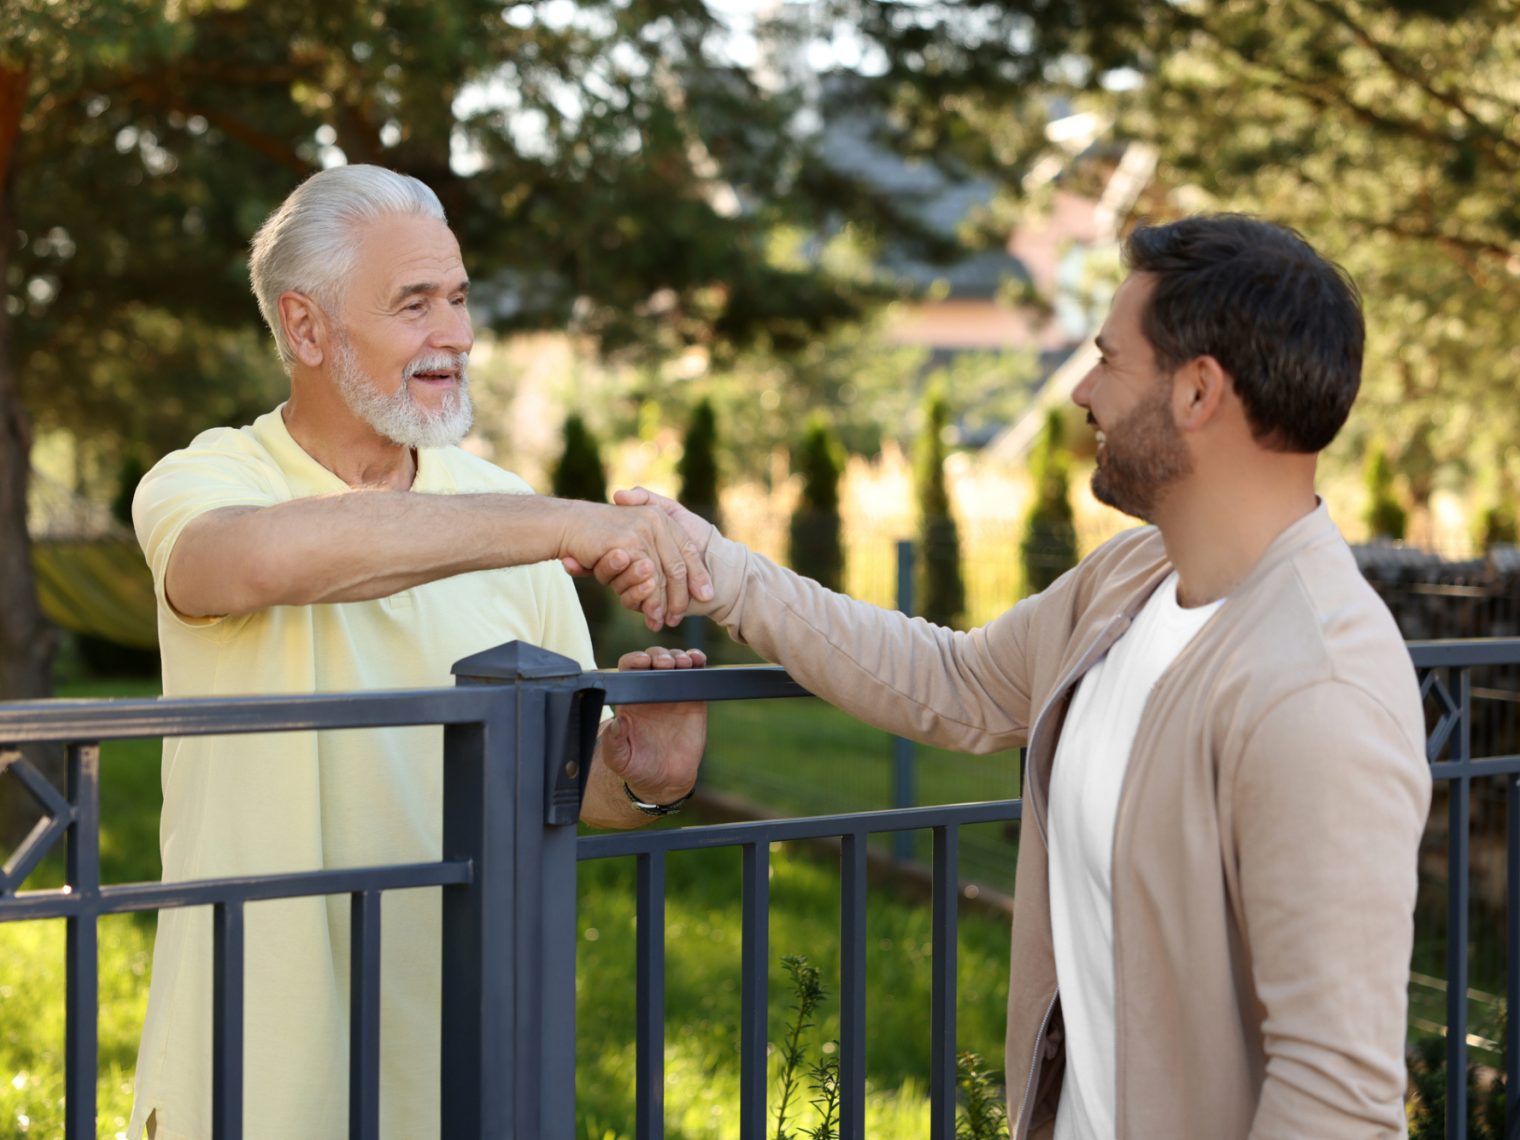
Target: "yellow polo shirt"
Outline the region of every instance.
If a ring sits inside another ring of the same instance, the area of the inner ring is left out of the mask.
[[[369,602],[271,608],[240,617],[186,620],[164,602],[164,577],[174,543],[186,524],[204,511],[232,505],[264,506],[349,489],[298,447],[277,409],[245,428],[210,430],[157,464],[141,483],[134,502],[134,525],[155,582],[165,696],[279,694],[449,686],[454,661],[516,638],[594,665],[589,638],[570,578],[557,562],[459,575]],[[440,859],[441,853],[441,727],[171,739],[163,743],[161,847],[165,881]],[[347,1134],[349,900],[344,896],[251,903],[246,913],[245,1134],[251,1140],[325,1140]],[[199,1140],[210,1135],[212,936],[209,907],[165,910],[159,917],[148,1010],[138,1057],[135,1106],[127,1135],[136,1137],[154,1110],[159,1140]],[[382,899],[381,1133],[397,1140],[438,1135],[440,899],[436,889],[387,892]],[[532,492],[522,480],[457,448],[419,449],[414,493]]]

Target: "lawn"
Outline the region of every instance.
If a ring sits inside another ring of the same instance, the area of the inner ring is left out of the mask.
[[[674,1140],[732,1136],[738,1095],[739,853],[707,850],[671,856],[668,868],[666,1104],[669,1136]],[[591,1140],[633,1135],[633,891],[631,862],[595,860],[580,867],[579,1098],[582,1135]],[[927,908],[883,889],[872,890],[868,914],[869,1135],[891,1140],[927,1134],[930,927]],[[0,1135],[48,1137],[62,1135],[64,924],[53,922],[0,924],[0,1072],[12,1074],[0,1087]],[[714,718],[711,767],[763,772],[784,781],[786,772],[831,785],[842,801],[833,810],[874,805],[872,801],[844,802],[879,788],[880,737],[812,701],[727,706]],[[145,1008],[154,919],[149,915],[109,917],[101,922],[99,1132],[114,1137],[126,1127],[137,1036]],[[770,1038],[781,1041],[792,999],[781,957],[804,953],[819,967],[831,991],[837,978],[838,876],[827,860],[784,844],[775,848],[772,873]],[[107,741],[102,745],[103,875],[107,883],[157,878],[158,744],[152,741]],[[960,1047],[978,1050],[992,1069],[1000,1070],[1007,981],[1007,921],[968,910],[961,915]],[[809,1058],[820,1059],[837,1033],[837,1004],[830,993],[804,1043]],[[153,695],[150,683],[71,685],[69,697]],[[60,862],[54,857],[28,882],[28,888],[59,883]],[[844,771],[858,772],[858,789],[841,783]]]

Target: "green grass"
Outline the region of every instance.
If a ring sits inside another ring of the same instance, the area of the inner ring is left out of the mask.
[[[739,852],[709,851],[672,855],[668,863],[666,1104],[669,1136],[674,1140],[732,1136],[738,1103],[739,947]],[[595,859],[580,866],[580,929],[578,987],[580,1129],[587,1140],[632,1136],[634,976],[632,863]],[[927,1135],[930,930],[928,910],[879,889],[872,892],[868,912],[868,1135],[889,1140]],[[63,1135],[64,923],[51,921],[0,925],[0,1136],[48,1137]],[[871,769],[883,738],[813,701],[728,704],[714,720],[712,761],[832,784],[851,766],[859,770],[860,788],[842,793],[847,801],[881,784]],[[101,921],[99,1133],[111,1137],[123,1132],[131,1103],[131,1074],[146,1001],[154,916],[113,916]],[[837,988],[839,878],[826,862],[783,845],[774,849],[770,935],[770,1038],[778,1041],[791,998],[780,958],[805,953]],[[159,742],[110,740],[102,745],[102,871],[106,883],[158,878]],[[959,1042],[1000,1070],[1007,981],[1008,924],[967,912],[960,928]],[[68,686],[65,697],[152,696],[158,691],[150,682]],[[814,1058],[837,1033],[837,1001],[830,997],[808,1044]],[[62,883],[61,859],[55,854],[32,876],[28,889]],[[967,785],[960,775],[946,778],[956,799]],[[792,1123],[809,1124],[806,1109]]]

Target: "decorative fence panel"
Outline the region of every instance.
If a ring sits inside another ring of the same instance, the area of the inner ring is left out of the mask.
[[[741,1102],[736,1108],[742,1140],[762,1140],[766,1130],[766,1030],[770,844],[789,840],[836,839],[840,850],[841,1127],[844,1138],[864,1136],[866,842],[871,835],[927,829],[933,836],[931,1137],[950,1140],[955,1134],[956,901],[961,827],[1019,818],[1019,800],[581,837],[574,827],[601,705],[797,697],[807,695],[779,669],[765,667],[666,672],[584,673],[567,659],[517,642],[457,663],[455,689],[311,696],[139,701],[49,701],[0,704],[0,767],[38,802],[44,817],[0,871],[0,922],[62,917],[67,923],[66,1124],[69,1140],[95,1135],[98,966],[96,924],[103,914],[192,906],[212,906],[215,953],[213,1099],[217,1140],[242,1136],[243,914],[248,903],[276,898],[348,894],[353,924],[350,1011],[350,1137],[378,1137],[380,911],[386,891],[435,885],[443,889],[442,1136],[569,1140],[575,1135],[575,1044],[576,864],[583,859],[632,856],[637,866],[637,1135],[648,1140],[663,1138],[664,870],[669,852],[733,846],[743,851]],[[407,726],[444,726],[442,856],[438,862],[171,883],[101,884],[99,867],[99,740],[127,738]],[[1519,700],[1520,640],[1417,643],[1410,646],[1430,715],[1428,754],[1435,778],[1447,786],[1448,879],[1446,990],[1447,1137],[1467,1137],[1469,830],[1472,780],[1502,777],[1507,785],[1507,999],[1513,1010],[1520,984],[1513,966],[1520,929],[1520,748],[1474,743],[1475,708]],[[67,780],[60,792],[21,756],[20,746],[43,741],[67,745]],[[26,877],[61,839],[66,845],[66,887],[22,892]],[[1510,1019],[1502,1045],[1511,1135],[1520,1085],[1520,1024]]]

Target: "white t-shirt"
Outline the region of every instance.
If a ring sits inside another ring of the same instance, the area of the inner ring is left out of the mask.
[[[1110,1140],[1115,1134],[1116,1051],[1112,906],[1113,839],[1120,794],[1140,720],[1152,688],[1222,603],[1184,610],[1177,601],[1178,576],[1174,571],[1151,596],[1129,629],[1079,683],[1057,748],[1049,795],[1049,871],[1053,944],[1065,1029],[1066,1070],[1056,1120],[1055,1140]]]

